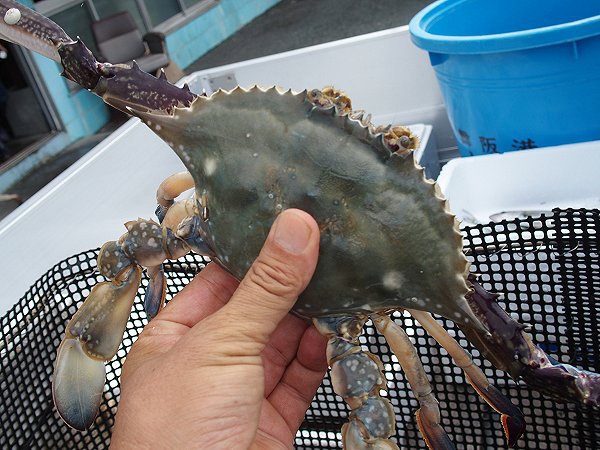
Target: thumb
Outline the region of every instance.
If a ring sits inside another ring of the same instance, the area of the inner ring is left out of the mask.
[[[314,272],[318,256],[320,234],[317,224],[309,214],[297,209],[290,209],[281,213],[274,223],[260,253],[229,302],[221,311],[228,318],[227,322],[236,326],[230,332],[243,335],[239,338],[253,341],[263,347],[279,323],[291,309],[300,294],[307,286]]]

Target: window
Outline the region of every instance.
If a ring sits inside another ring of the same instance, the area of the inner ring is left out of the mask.
[[[105,18],[122,11],[125,10],[129,11],[140,30],[145,30],[146,28],[143,18],[138,8],[136,0],[119,0],[118,2],[113,0],[93,0],[92,4],[95,9],[97,19]]]
[[[117,2],[113,0],[35,0],[35,10],[49,17],[63,27],[70,36],[81,36],[93,51],[95,50],[89,24],[93,21],[107,17],[120,11],[126,10],[130,12],[143,34],[158,27],[163,31],[167,28],[176,27],[191,17],[204,11],[209,7],[216,4],[219,0],[121,0]]]
[[[202,0],[183,0],[182,2],[185,8],[190,8],[200,3],[203,3]]]
[[[92,31],[91,23],[124,10],[129,11],[143,35],[153,29],[166,33],[170,30],[175,29],[217,4],[219,0],[75,0],[34,0],[34,8],[40,13],[50,18],[61,26],[71,38],[80,37],[94,54],[99,54]],[[67,80],[67,84],[72,92],[78,91],[81,87]]]
[[[144,0],[143,2],[147,12],[148,17],[153,28],[154,27],[183,11],[179,1],[177,0]]]
[[[62,10],[50,16],[52,20],[59,24],[72,38],[79,36],[94,53],[98,53],[90,24],[94,20],[87,8],[76,7]]]

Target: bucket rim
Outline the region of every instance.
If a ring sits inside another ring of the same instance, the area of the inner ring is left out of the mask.
[[[593,36],[600,35],[600,15],[592,16],[582,19],[561,24],[511,32],[484,35],[462,36],[443,35],[431,33],[425,30],[444,12],[457,7],[462,4],[474,0],[439,0],[424,8],[412,18],[409,24],[409,29],[413,43],[418,47],[433,53],[460,54],[473,54],[496,53],[523,50],[532,48],[549,46],[569,42],[574,42]]]

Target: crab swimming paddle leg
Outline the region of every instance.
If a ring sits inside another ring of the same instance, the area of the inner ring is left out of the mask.
[[[367,317],[363,314],[353,316],[338,316],[318,318],[313,319],[313,323],[319,332],[328,338],[327,357],[331,370],[331,378],[334,391],[345,400],[352,410],[349,416],[349,422],[343,425],[342,432],[343,448],[349,450],[398,450],[397,445],[388,438],[395,433],[395,415],[391,403],[380,395],[380,390],[385,389],[386,383],[382,364],[378,357],[371,353],[363,350],[358,340]]]
[[[150,317],[157,313],[164,301],[165,285],[162,262],[167,259],[177,259],[190,251],[190,245],[170,229],[150,220],[140,219],[126,223],[127,232],[118,240],[105,243],[99,253],[97,266],[100,273],[112,281],[97,284],[66,327],[65,337],[58,350],[53,379],[53,395],[57,409],[62,418],[72,427],[81,430],[88,428],[95,418],[101,399],[105,377],[104,362],[112,359],[119,348],[141,280],[142,267],[148,267],[151,280],[145,306]],[[192,229],[187,237],[197,249],[201,240]]]
[[[162,223],[170,207],[173,206],[177,197],[187,190],[194,188],[195,184],[190,172],[186,171],[182,171],[174,174],[166,178],[159,186],[157,190],[156,197],[158,206],[156,212],[158,219]]]
[[[67,325],[64,338],[58,350],[55,364],[52,388],[54,402],[59,414],[68,425],[79,430],[84,430],[90,426],[95,418],[101,401],[105,380],[105,371],[104,362],[111,360],[118,350],[141,278],[141,268],[131,265],[121,270],[112,282],[104,282],[95,286],[83,304]]]

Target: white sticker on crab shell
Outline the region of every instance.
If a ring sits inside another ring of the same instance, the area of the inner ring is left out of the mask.
[[[382,281],[384,288],[391,291],[395,291],[401,288],[404,282],[404,276],[400,272],[396,271],[390,271],[383,275]]]
[[[4,16],[4,21],[9,25],[13,25],[17,24],[20,20],[21,18],[21,14],[19,9],[15,8],[11,8],[6,11],[6,12]]]
[[[205,161],[204,166],[205,172],[207,176],[208,176],[212,175],[215,171],[217,166],[217,161],[213,158],[207,158]]]

